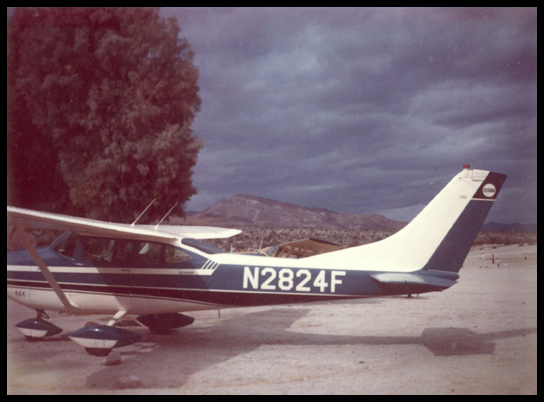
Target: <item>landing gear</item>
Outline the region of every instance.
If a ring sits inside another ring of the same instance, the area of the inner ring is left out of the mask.
[[[123,311],[119,311],[107,325],[88,325],[70,334],[69,338],[78,344],[84,347],[86,352],[90,355],[94,356],[103,357],[108,356],[113,348],[131,345],[136,342],[141,338],[140,334],[133,332],[115,326],[113,325],[127,313]]]
[[[62,332],[62,329],[49,322],[45,320],[45,318],[49,319],[50,317],[42,310],[37,310],[37,317],[34,319],[28,319],[21,322],[16,325],[16,327],[25,337],[29,342],[36,342],[41,340],[46,337],[53,336]]]
[[[112,349],[96,348],[85,348],[85,350],[89,355],[99,357],[105,357],[109,355]]]
[[[115,326],[127,313],[124,311],[120,311],[109,321],[108,325],[99,325],[93,322],[89,322],[82,328],[70,334],[69,338],[78,344],[84,347],[86,352],[93,356],[104,357],[108,356],[113,348],[127,346],[139,341],[141,337],[140,334]],[[141,315],[136,318],[140,323],[148,327],[153,334],[163,335],[167,334],[170,330],[190,325],[194,322],[194,318],[177,313]],[[37,318],[23,321],[16,325],[18,329],[25,337],[29,342],[35,342],[47,337],[62,333],[62,329],[45,320],[51,318],[42,310],[37,310]]]
[[[166,335],[172,329],[179,328],[190,325],[194,322],[194,318],[177,313],[168,313],[164,314],[159,314],[141,315],[137,317],[137,320],[149,328],[150,331],[154,334],[162,335]]]

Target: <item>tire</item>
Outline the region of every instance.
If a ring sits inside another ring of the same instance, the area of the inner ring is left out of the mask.
[[[108,356],[112,349],[98,348],[85,348],[85,351],[90,355],[98,357],[104,357]]]

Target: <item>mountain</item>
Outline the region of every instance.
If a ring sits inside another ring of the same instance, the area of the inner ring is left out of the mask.
[[[205,210],[186,217],[185,224],[216,226],[260,226],[283,227],[310,227],[332,229],[348,229],[398,231],[407,224],[404,222],[394,221],[379,215],[372,214],[362,215],[355,215],[339,213],[325,209],[300,207],[296,205],[250,195],[240,194],[235,194],[219,201],[211,207]]]
[[[525,224],[513,223],[507,224],[494,222],[490,222],[483,225],[481,231],[494,232],[507,232],[530,233],[537,233],[537,223],[529,224]]]

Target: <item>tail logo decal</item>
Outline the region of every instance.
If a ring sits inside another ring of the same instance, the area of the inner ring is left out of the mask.
[[[490,198],[494,196],[496,192],[496,188],[495,187],[492,183],[489,183],[484,186],[482,191],[484,196]]]

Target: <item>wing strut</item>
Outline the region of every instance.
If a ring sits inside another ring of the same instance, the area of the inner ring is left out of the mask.
[[[23,244],[30,254],[46,279],[55,292],[63,304],[68,310],[69,312],[74,313],[78,311],[78,307],[71,303],[68,299],[45,263],[30,240],[25,231],[25,227],[17,225],[16,230],[19,237]]]

